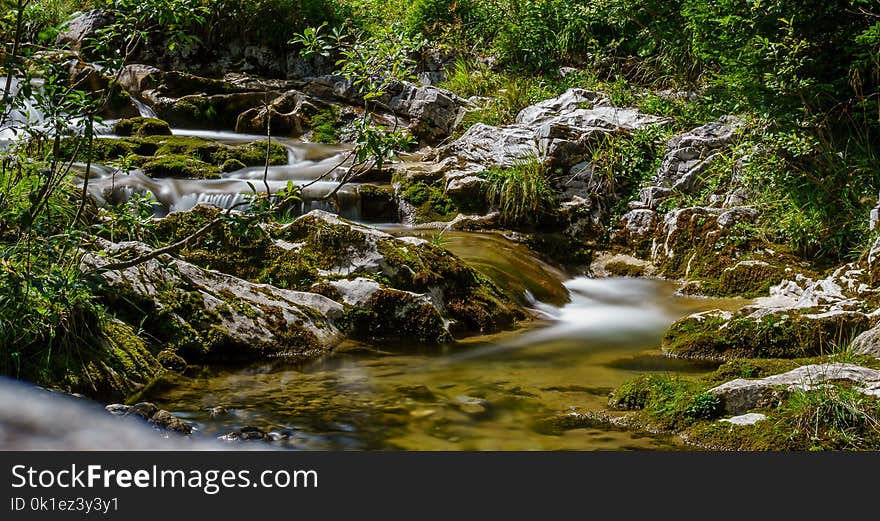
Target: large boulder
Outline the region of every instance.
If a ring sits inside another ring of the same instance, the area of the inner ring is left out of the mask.
[[[332,323],[342,317],[343,309],[341,305],[321,295],[282,289],[253,283],[216,271],[203,269],[191,263],[166,255],[124,269],[104,271],[100,274],[108,290],[104,298],[127,319],[142,321],[151,334],[177,350],[188,360],[215,360],[233,359],[256,360],[279,357],[294,358],[311,358],[333,345],[341,336]],[[154,251],[143,243],[114,243],[104,242],[101,249],[111,255],[149,255]],[[109,264],[108,258],[87,252],[82,259],[85,270],[99,270]]]
[[[650,186],[644,188],[640,191],[638,200],[630,202],[630,208],[645,208],[656,209],[662,201],[670,197],[673,193],[686,194],[695,194],[702,188],[702,176],[720,158],[723,151],[731,146],[738,133],[743,128],[743,120],[733,116],[725,116],[720,119],[672,137],[667,144],[663,160]],[[724,207],[741,205],[747,200],[747,194],[741,187],[736,187],[727,194],[716,196]]]
[[[590,196],[587,188],[596,184],[588,179],[589,171],[582,162],[589,157],[590,143],[599,137],[616,132],[628,132],[667,122],[664,118],[642,114],[635,109],[613,107],[609,100],[599,93],[573,88],[559,96],[525,108],[517,116],[513,124],[497,127],[479,123],[472,126],[458,139],[438,149],[432,157],[443,162],[446,188],[460,186],[462,178],[482,178],[482,173],[491,168],[509,168],[519,163],[533,159],[553,167],[572,171],[574,179],[580,174],[585,190],[572,190],[571,196],[586,199]]]
[[[75,50],[82,50],[84,45],[87,44],[89,39],[93,39],[97,34],[99,30],[104,28],[113,23],[114,19],[112,12],[100,9],[96,9],[79,13],[62,25],[62,31],[56,36],[56,45],[66,45]]]

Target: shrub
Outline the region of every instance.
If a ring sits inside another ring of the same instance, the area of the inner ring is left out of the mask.
[[[490,170],[486,173],[487,185],[486,193],[489,204],[499,209],[502,223],[508,226],[524,226],[536,224],[556,209],[556,196],[548,179],[548,168],[536,159],[531,159],[520,162],[511,168]]]

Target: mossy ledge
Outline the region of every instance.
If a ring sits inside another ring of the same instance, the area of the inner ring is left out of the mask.
[[[880,417],[880,399],[862,394],[850,384],[834,383],[807,391],[780,390],[772,401],[767,402],[750,412],[761,414],[767,418],[750,425],[740,425],[719,421],[724,414],[718,396],[708,391],[720,383],[736,378],[754,378],[783,373],[804,365],[830,363],[844,361],[876,369],[880,367],[880,360],[849,355],[832,355],[792,360],[768,359],[762,360],[736,359],[723,364],[718,370],[700,379],[666,374],[644,374],[626,382],[610,394],[609,408],[620,411],[630,411],[626,415],[598,414],[592,416],[628,430],[676,436],[689,446],[709,450],[763,451],[768,450],[880,450],[880,433],[873,424]],[[840,414],[850,401],[859,405],[851,414]]]
[[[788,310],[757,316],[735,316],[730,313],[718,311],[695,314],[677,321],[664,334],[661,347],[666,355],[674,357],[723,361],[735,358],[795,358],[833,353],[843,349],[853,338],[873,325],[867,316],[858,312],[843,312],[819,315],[811,315],[808,310]]]
[[[90,159],[94,163],[126,163],[134,167],[142,168],[146,174],[155,177],[216,178],[223,171],[251,166],[264,166],[267,158],[267,144],[261,140],[235,145],[228,145],[196,137],[163,135],[141,135],[136,137],[112,138],[98,138],[93,141],[91,155],[80,138],[66,138],[61,141],[59,154],[62,159],[84,162]],[[274,141],[269,144],[269,165],[284,165],[288,162],[287,148]],[[133,123],[129,131],[137,132]],[[142,120],[142,125],[148,124]],[[140,126],[141,131],[146,127]]]

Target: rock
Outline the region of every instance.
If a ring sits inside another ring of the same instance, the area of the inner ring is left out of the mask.
[[[756,209],[744,207],[734,207],[720,213],[717,218],[717,224],[721,229],[730,228],[741,223],[755,223],[760,214]]]
[[[758,422],[767,419],[766,415],[758,413],[750,413],[719,420],[719,422],[726,423],[730,423],[736,425],[753,425]]]
[[[341,337],[331,321],[341,318],[343,309],[341,305],[321,295],[280,289],[264,284],[256,284],[225,274],[204,269],[182,260],[164,256],[124,270],[104,272],[102,276],[122,307],[127,302],[138,302],[136,309],[142,309],[155,335],[179,343],[179,352],[189,359],[220,359],[239,358],[257,360],[266,357],[311,357],[333,345]],[[105,243],[102,249],[112,255],[125,251],[143,255],[153,251],[142,243]],[[98,268],[109,263],[105,257],[85,253],[83,263],[85,268]]]
[[[227,409],[221,406],[217,406],[206,409],[208,412],[211,418],[219,418],[229,416],[230,414]]]
[[[432,156],[436,161],[443,161],[447,189],[473,189],[483,177],[482,173],[489,168],[509,168],[524,161],[536,160],[553,168],[571,169],[572,184],[567,192],[567,199],[592,197],[596,188],[605,197],[611,189],[592,177],[591,170],[584,161],[589,158],[590,143],[597,137],[611,133],[632,131],[667,122],[662,118],[643,114],[634,109],[612,107],[601,94],[580,89],[570,89],[561,95],[525,108],[517,116],[513,124],[497,127],[478,123],[472,126],[458,139],[437,149]],[[598,206],[591,202],[591,208]]]
[[[0,377],[0,445],[4,450],[21,451],[46,450],[58,451],[159,450],[219,450],[223,445],[203,440],[181,440],[176,437],[165,438],[143,421],[121,421],[107,412],[100,404],[86,400],[73,398],[57,393],[50,393],[15,380]],[[123,409],[116,405],[109,406],[117,411]]]
[[[843,346],[848,338],[852,338],[868,328],[871,321],[863,312],[838,310],[811,314],[808,310],[786,309],[766,309],[747,305],[736,313],[712,311],[695,314],[675,322],[664,335],[661,347],[666,355],[679,358],[714,360],[720,361],[736,358],[798,358],[827,354]]]
[[[872,328],[862,333],[854,339],[850,347],[851,351],[857,354],[867,355],[880,358],[880,323]]]
[[[121,404],[110,404],[104,407],[111,415],[118,416],[123,416],[127,414],[130,410],[132,406]]]
[[[654,239],[658,231],[659,221],[658,215],[650,209],[637,209],[628,211],[621,219],[621,224],[611,234],[611,244],[619,245],[642,256],[650,257],[653,250]]]
[[[827,382],[848,382],[860,389],[872,394],[880,388],[880,371],[852,364],[841,363],[819,364],[803,366],[788,372],[759,379],[737,379],[718,386],[708,391],[721,397],[725,412],[729,414],[740,414],[760,406],[773,395],[774,391],[781,388],[788,391],[797,390],[810,390]]]
[[[656,269],[650,262],[623,254],[615,254],[601,253],[595,255],[593,261],[590,266],[590,272],[596,277],[644,277],[653,275]]]
[[[262,430],[256,427],[250,426],[245,426],[224,436],[219,437],[221,440],[230,441],[269,441],[270,439],[268,435]]]
[[[125,412],[124,416],[136,416],[149,421],[160,409],[154,404],[149,402],[141,402],[132,406]]]
[[[140,95],[143,91],[155,89],[159,84],[163,72],[159,69],[150,65],[140,64],[129,64],[124,67],[120,73],[118,83],[127,91],[131,94],[136,96]]]
[[[309,251],[320,257],[319,276],[334,278],[353,278],[353,274],[372,275],[385,281],[383,289],[370,295],[364,315],[350,315],[353,324],[368,326],[368,336],[394,332],[390,322],[382,324],[385,317],[393,318],[399,333],[410,331],[416,339],[445,342],[448,334],[443,318],[451,320],[450,327],[457,334],[479,331],[483,332],[507,328],[523,315],[516,305],[488,280],[450,253],[423,241],[416,243],[400,240],[378,230],[346,221],[333,214],[315,210],[279,230],[278,237],[293,244],[302,243],[302,252]],[[412,326],[405,323],[404,316],[413,318]],[[363,287],[376,288],[364,282],[357,282]],[[330,245],[324,237],[333,238]]]
[[[455,406],[461,411],[471,416],[483,416],[489,411],[490,405],[488,401],[482,399],[469,396],[457,396],[455,399]]]
[[[113,23],[114,19],[112,12],[100,9],[96,9],[82,12],[62,25],[62,30],[56,37],[56,45],[66,45],[75,50],[81,50],[88,40],[95,38],[99,30]]]
[[[142,137],[160,135],[168,136],[172,135],[171,129],[167,123],[161,120],[143,117],[134,117],[136,118],[122,119],[116,122],[113,127],[114,134],[121,136],[129,136]]]
[[[706,169],[716,157],[715,151],[729,144],[742,125],[742,121],[732,116],[725,116],[718,121],[706,124],[689,132],[677,135],[669,140],[663,161],[656,177],[657,185],[666,187],[681,192],[690,193],[699,188],[698,179],[700,173]]]
[[[187,362],[172,350],[168,349],[164,349],[157,355],[157,359],[162,366],[167,369],[178,372],[182,372],[186,370],[187,366]]]
[[[465,101],[449,91],[431,86],[417,86],[405,83],[398,86],[398,91],[392,94],[387,104],[395,113],[403,115],[410,121],[408,127],[413,134],[423,140],[435,142],[447,137],[459,123],[464,114],[463,108]]]
[[[375,293],[381,289],[381,285],[377,282],[371,279],[359,277],[352,280],[345,279],[333,281],[329,283],[337,291],[341,298],[344,304],[361,307],[365,305]]]
[[[160,429],[173,432],[184,435],[189,435],[192,431],[192,427],[169,412],[164,410],[159,410],[149,419],[149,423]]]

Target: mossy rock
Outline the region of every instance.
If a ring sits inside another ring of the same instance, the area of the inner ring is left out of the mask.
[[[380,289],[373,294],[363,307],[349,309],[344,320],[352,338],[377,341],[382,340],[413,341],[423,344],[440,344],[450,342],[452,339],[444,325],[444,321],[437,309],[431,304],[408,292],[391,289]]]
[[[414,246],[387,239],[378,242],[378,251],[384,258],[390,269],[386,275],[394,287],[418,293],[428,293],[439,287],[445,298],[447,315],[457,322],[450,327],[456,336],[475,332],[486,333],[508,328],[525,316],[521,311],[493,282],[444,249],[428,244]]]
[[[701,420],[709,420],[719,417],[723,411],[720,400],[707,394],[710,385],[676,375],[650,373],[638,376],[621,384],[609,397],[609,406],[616,409],[644,411],[645,415],[650,417],[654,426],[667,430],[684,428]]]
[[[86,347],[78,348],[75,352],[68,350],[54,352],[50,358],[51,362],[42,376],[34,379],[39,384],[51,387],[56,387],[68,392],[80,393],[95,399],[107,401],[119,401],[135,392],[154,378],[162,368],[144,342],[129,325],[115,320],[104,319],[99,322],[100,326],[97,338]]]
[[[737,358],[796,358],[822,355],[842,350],[856,335],[872,326],[872,322],[865,314],[854,312],[845,312],[812,318],[807,311],[790,311],[767,314],[759,319],[748,316],[727,316],[721,313],[703,313],[684,318],[674,323],[664,334],[662,342],[663,352],[670,356],[693,359],[726,360]]]
[[[237,93],[242,91],[242,89],[222,79],[207,78],[184,72],[174,71],[170,71],[162,74],[161,83],[158,88],[166,96],[177,97],[194,93],[200,93],[208,95]]]
[[[643,277],[646,273],[646,266],[620,261],[612,261],[604,265],[604,268],[610,276],[621,277]]]
[[[169,136],[172,135],[171,129],[167,123],[159,119],[143,117],[136,117],[138,118],[123,119],[114,124],[113,131],[116,135],[123,136],[132,136],[141,137],[157,135]]]
[[[234,158],[226,159],[221,166],[221,171],[225,173],[232,172],[246,168],[248,166],[243,162]]]
[[[152,158],[142,163],[141,168],[144,173],[149,176],[155,178],[198,179],[213,179],[218,178],[220,173],[217,167],[196,159],[180,155],[164,155]]]
[[[420,223],[442,221],[449,221],[459,213],[459,208],[451,198],[447,196],[443,188],[438,184],[443,182],[431,184],[421,181],[410,181],[400,187],[400,197],[415,208],[415,222]]]
[[[345,125],[340,117],[339,110],[335,107],[331,106],[318,112],[309,118],[309,125],[312,129],[311,139],[313,142],[335,144],[340,142],[340,129]]]
[[[142,137],[110,138],[98,138],[93,140],[91,156],[89,155],[86,140],[77,138],[63,138],[60,144],[60,157],[67,160],[74,159],[83,163],[90,157],[93,163],[107,163],[126,159],[136,166],[155,161],[162,161],[167,171],[176,172],[187,171],[189,177],[216,177],[227,162],[232,161],[228,165],[261,166],[265,165],[267,158],[267,142],[252,142],[234,145],[228,145],[196,137],[165,135],[151,135]],[[268,159],[270,165],[287,165],[288,157],[287,149],[279,143],[273,141],[268,146]],[[203,174],[184,168],[183,162],[195,166],[191,161],[199,161],[211,167]],[[174,156],[174,161],[161,156]]]
[[[216,270],[248,280],[257,280],[262,270],[262,264],[266,259],[273,258],[267,253],[272,242],[262,227],[244,224],[240,227],[235,227],[230,221],[215,226],[207,233],[191,242],[178,254],[184,259],[203,268]],[[157,222],[156,235],[160,244],[174,243],[190,235],[218,217],[223,212],[216,207],[205,205],[198,205],[189,211],[172,213]]]

